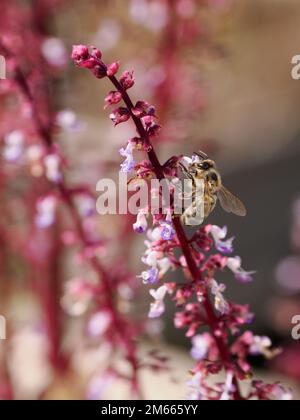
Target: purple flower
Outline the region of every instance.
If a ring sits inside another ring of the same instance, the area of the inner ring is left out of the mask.
[[[133,154],[134,146],[129,142],[125,150],[123,147],[120,151],[119,150],[121,156],[126,158],[125,160],[121,165],[121,171],[125,173],[130,173],[135,167],[136,163],[134,159]]]
[[[173,239],[175,235],[175,231],[171,223],[166,221],[160,222],[162,230],[161,231],[161,238],[164,240],[168,241]]]
[[[137,220],[135,224],[134,222],[133,228],[136,233],[145,233],[147,229],[148,225],[147,220],[145,213],[145,211],[140,211],[137,216]]]
[[[175,231],[173,227],[172,220],[172,215],[171,211],[168,211],[167,215],[165,219],[166,220],[162,220],[158,223],[160,223],[161,232],[160,235],[162,239],[167,241],[173,239],[175,235]]]
[[[225,240],[224,239],[226,238],[227,234],[227,227],[221,228],[215,225],[214,224],[211,228],[210,232],[214,240],[216,248],[218,251],[226,254],[230,254],[233,252],[233,248],[232,244],[234,239],[233,237],[229,239]]]
[[[147,271],[142,272],[141,276],[138,277],[141,278],[142,278],[144,284],[154,284],[158,282],[159,278],[159,271],[158,269],[153,267]]]
[[[162,252],[154,251],[151,248],[150,243],[146,240],[146,245],[150,247],[146,250],[144,257],[143,255],[142,260],[142,262],[147,265],[153,269],[158,269],[158,278],[160,279],[169,271],[172,266],[172,263],[168,256],[166,258]]]
[[[257,272],[253,271],[248,271],[243,270],[241,266],[242,262],[241,258],[237,256],[237,257],[232,258],[228,258],[227,263],[227,267],[234,273],[236,280],[242,283],[248,283],[252,281],[253,279],[253,275]]]

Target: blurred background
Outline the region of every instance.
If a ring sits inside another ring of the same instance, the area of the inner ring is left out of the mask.
[[[8,2],[4,6],[6,21],[0,28],[0,37],[12,32],[17,50],[22,47],[19,37],[31,31],[30,20],[33,13],[37,22],[43,22],[41,44],[44,57],[50,68],[48,89],[54,109],[61,110],[61,131],[56,136],[64,155],[68,158],[66,175],[69,185],[88,184],[95,194],[96,182],[102,177],[115,177],[120,161],[118,150],[123,147],[132,132],[132,126],[113,128],[103,109],[103,98],[110,86],[75,68],[68,57],[73,44],[95,45],[103,51],[106,63],[118,59],[124,69],[135,69],[136,84],[132,92],[135,99],[144,99],[156,105],[163,129],[155,145],[163,161],[176,154],[190,155],[197,150],[203,150],[215,159],[224,177],[224,184],[243,199],[249,211],[248,217],[242,220],[217,209],[208,221],[221,226],[228,225],[229,233],[235,236],[235,252],[243,257],[243,267],[257,271],[254,283],[240,286],[229,280],[228,292],[231,298],[240,303],[249,303],[256,315],[255,332],[271,336],[285,351],[273,362],[263,366],[260,360],[255,361],[260,375],[281,379],[296,390],[300,383],[300,343],[291,339],[291,318],[300,312],[300,176],[300,120],[298,116],[300,104],[300,82],[292,78],[292,57],[300,53],[300,3],[296,0],[103,0],[49,2]],[[28,226],[27,204],[31,193],[23,169],[18,169],[5,158],[5,134],[20,129],[20,123],[13,117],[6,87],[1,90],[0,123],[1,150],[2,200],[6,200],[1,211],[1,242],[0,313],[7,317],[8,339],[0,342],[2,358],[2,388],[7,391],[7,377],[16,396],[22,398],[79,398],[89,390],[98,389],[97,370],[110,350],[103,345],[99,353],[99,342],[85,344],[86,313],[74,319],[72,305],[66,304],[65,285],[68,280],[78,277],[78,268],[74,262],[78,256],[74,250],[60,253],[60,257],[36,268],[36,248],[43,247],[47,237]],[[160,384],[151,372],[144,373],[143,382],[147,398],[159,398],[162,387],[166,398],[183,398],[185,392],[184,375],[192,366],[182,331],[175,330],[173,323],[174,307],[170,305],[167,317],[159,321],[146,322],[146,333],[142,340],[142,351],[147,356],[152,348],[160,348],[170,359],[169,365],[180,366],[175,373],[165,372]],[[53,375],[53,366],[47,362],[47,340],[43,334],[44,311],[53,288],[44,287],[44,277],[54,274],[59,279],[56,292],[63,319],[62,347],[76,350],[72,356],[72,369],[65,375]],[[92,216],[90,223],[113,243],[105,258],[124,258],[133,274],[141,272],[140,256],[144,250],[143,239],[130,234],[131,221],[119,218]],[[149,303],[148,293],[133,286],[139,300],[137,315],[147,314]],[[106,391],[106,398],[127,397],[122,384]],[[81,276],[93,276],[84,265],[79,268]],[[34,57],[28,57],[28,73],[33,69]],[[36,193],[41,185],[37,181],[33,189]]]

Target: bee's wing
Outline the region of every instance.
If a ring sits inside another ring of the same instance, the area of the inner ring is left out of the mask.
[[[229,213],[233,213],[236,215],[241,216],[243,217],[247,215],[247,211],[244,205],[241,200],[224,187],[222,186],[220,190],[218,192],[218,196],[221,205],[224,210]]]

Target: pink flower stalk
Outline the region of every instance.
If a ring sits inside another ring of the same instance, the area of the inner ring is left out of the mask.
[[[141,396],[138,381],[138,361],[136,353],[136,346],[133,340],[133,336],[137,334],[135,327],[131,325],[129,321],[122,319],[115,306],[114,299],[115,294],[114,289],[117,283],[112,274],[112,270],[109,270],[103,266],[93,252],[87,259],[93,270],[97,273],[102,297],[107,310],[110,314],[111,318],[111,324],[109,330],[109,335],[113,332],[115,336],[113,339],[121,343],[124,348],[127,359],[131,365],[132,369],[132,377],[129,378],[132,387],[133,395]],[[77,234],[78,241],[79,241],[83,250],[88,250],[92,245],[89,235],[79,214],[74,201],[74,196],[71,189],[67,185],[62,174],[58,177],[50,177],[50,180],[55,183],[58,191],[57,197],[47,197],[42,199],[38,205],[38,213],[36,221],[40,227],[44,228],[54,223],[54,214],[58,199],[65,205],[68,210]],[[20,68],[17,68],[15,80],[21,91],[27,99],[32,108],[32,114],[36,128],[41,134],[41,141],[43,141],[45,146],[49,148],[49,151],[53,150],[52,136],[48,134],[42,126],[35,112],[35,101],[27,81]],[[96,289],[93,296],[97,298],[98,291]],[[100,242],[95,244],[96,247],[102,244]]]
[[[50,78],[50,74],[63,66],[67,61],[66,49],[61,41],[48,35],[44,30],[45,19],[61,5],[69,0],[43,0],[29,7],[16,1],[3,0],[1,6],[0,27],[1,25],[0,52],[6,58],[8,76],[7,80],[1,80],[1,121],[0,136],[5,139],[5,148],[3,170],[1,174],[1,192],[8,190],[12,180],[18,186],[18,177],[26,165],[33,177],[22,198],[15,201],[5,199],[5,211],[9,214],[14,213],[17,208],[28,217],[23,226],[23,231],[11,228],[7,219],[5,240],[8,254],[12,251],[11,246],[22,263],[27,263],[27,270],[24,270],[24,279],[28,287],[33,289],[41,304],[49,341],[49,363],[58,372],[64,371],[66,363],[60,351],[61,315],[59,304],[59,292],[60,274],[57,269],[58,254],[60,253],[60,243],[55,229],[48,229],[46,233],[38,233],[34,220],[36,215],[33,203],[38,201],[38,191],[44,193],[43,189],[47,182],[43,178],[34,192],[34,179],[40,176],[47,170],[49,177],[57,177],[59,173],[59,166],[48,161],[43,147],[37,146],[33,151],[36,132],[41,134],[42,124],[33,129],[34,124],[31,118],[32,109],[27,100],[27,96],[20,95],[19,85],[13,82],[11,75],[17,75],[19,62],[26,68],[26,76],[30,82],[38,103],[38,108],[34,110],[40,122],[44,124],[47,119],[48,105],[46,98],[46,89],[41,89],[41,73],[45,79]],[[8,367],[6,376],[8,381],[12,370]],[[45,137],[51,130],[50,125],[44,133]],[[7,106],[7,100],[12,101],[14,106]],[[9,286],[8,290],[14,291],[15,284]],[[7,360],[10,361],[11,353],[7,353]],[[13,332],[9,336],[8,341],[12,339]],[[27,89],[24,83],[22,89]],[[25,239],[26,234],[31,235]],[[42,223],[46,222],[45,216]]]
[[[153,100],[157,106],[161,118],[164,122],[163,132],[160,141],[179,142],[187,139],[187,132],[189,139],[193,133],[193,120],[197,121],[202,114],[207,102],[205,84],[199,83],[198,70],[195,75],[195,69],[189,65],[186,59],[186,53],[198,54],[200,58],[202,54],[208,54],[212,57],[222,55],[222,48],[213,40],[214,32],[200,11],[208,12],[217,6],[213,3],[208,1],[188,0],[166,0],[158,4],[165,8],[166,19],[160,30],[156,61],[159,65],[150,70],[158,77],[153,77],[154,81],[149,83],[153,93]],[[148,15],[153,4],[153,0],[146,0],[147,8]],[[211,142],[204,146],[212,148]],[[144,24],[147,28],[147,19]],[[195,116],[194,120],[191,116]]]
[[[196,399],[241,400],[253,398],[262,399],[287,399],[290,394],[278,385],[266,385],[260,382],[252,381],[252,389],[250,394],[244,395],[240,388],[240,381],[251,379],[251,369],[247,359],[248,355],[256,353],[270,355],[271,344],[267,338],[254,337],[251,333],[239,337],[241,327],[249,324],[253,317],[248,311],[248,307],[227,302],[224,296],[226,286],[218,284],[216,277],[218,271],[231,270],[238,281],[249,282],[253,273],[242,270],[240,257],[231,258],[226,255],[232,252],[232,239],[226,239],[227,230],[212,226],[201,227],[191,239],[187,237],[179,217],[171,213],[171,218],[159,223],[163,215],[154,218],[154,227],[148,233],[147,249],[142,261],[150,268],[140,276],[146,284],[158,284],[158,288],[149,290],[154,301],[151,305],[149,315],[152,318],[160,316],[164,313],[166,296],[170,294],[180,310],[175,317],[175,327],[180,328],[187,328],[187,336],[192,338],[192,354],[197,361],[191,382],[192,392],[191,397]],[[153,138],[158,134],[160,127],[156,116],[152,112],[144,117],[144,110],[152,107],[142,106],[142,112],[138,112],[127,91],[134,83],[124,83],[124,76],[133,78],[132,73],[126,72],[118,79],[115,74],[111,75],[107,72],[108,66],[92,52],[84,59],[94,64],[101,74],[105,73],[116,90],[121,94],[125,105],[126,113],[134,123],[140,143],[145,146],[141,150],[146,150],[149,161],[147,175],[162,180],[174,171],[174,164],[178,159],[170,159],[165,166],[161,164],[152,145]],[[165,283],[159,284],[168,270],[181,267],[188,281],[183,285]],[[227,373],[225,383],[210,386],[207,381],[209,375],[215,375],[223,370]],[[122,152],[128,161],[132,161],[132,145],[128,153]],[[201,334],[200,329],[208,325],[210,333]],[[215,251],[215,247],[217,253],[207,257],[207,251]],[[181,257],[176,257],[178,250],[181,251]],[[137,176],[143,178],[142,174],[137,172]],[[145,230],[144,220],[141,229]],[[75,60],[76,64],[82,67],[80,63]],[[229,343],[233,337],[234,344]],[[90,68],[93,74],[95,68]],[[163,223],[163,233],[160,232]],[[145,104],[145,100],[138,103]],[[213,295],[213,301],[209,298]]]
[[[69,367],[69,354],[62,354],[61,332],[62,328],[61,293],[61,277],[58,264],[62,254],[62,245],[78,246],[77,263],[83,264],[96,274],[98,282],[92,285],[85,279],[74,279],[66,290],[62,302],[65,309],[78,313],[85,310],[89,311],[91,318],[87,327],[87,332],[92,338],[101,333],[101,340],[107,342],[114,349],[121,351],[130,368],[126,376],[114,367],[114,377],[123,379],[129,384],[133,397],[142,397],[138,376],[140,367],[135,339],[142,329],[142,323],[137,323],[119,309],[120,300],[128,302],[133,298],[136,288],[136,280],[121,261],[113,261],[110,266],[102,261],[101,255],[106,251],[106,242],[96,234],[89,218],[95,211],[95,197],[86,185],[69,186],[65,177],[66,160],[55,140],[58,127],[72,130],[77,128],[77,123],[71,110],[59,112],[54,111],[52,101],[46,88],[52,81],[52,67],[56,70],[64,62],[62,54],[62,43],[49,39],[44,30],[45,19],[65,0],[43,0],[30,7],[24,7],[12,1],[3,2],[0,21],[6,37],[0,39],[0,51],[7,59],[9,76],[1,85],[0,97],[12,98],[16,108],[3,106],[3,121],[1,135],[4,139],[4,175],[1,167],[1,188],[6,178],[9,186],[8,164],[15,171],[14,176],[18,176],[25,169],[32,177],[29,181],[36,191],[24,194],[22,205],[26,210],[29,227],[21,238],[17,237],[11,229],[5,236],[10,238],[16,252],[28,263],[28,269],[33,278],[39,278],[34,282],[33,289],[41,303],[49,346],[49,364],[62,375]],[[92,68],[96,77],[104,77],[99,68],[94,67],[94,59],[90,60],[89,51],[83,46],[78,46],[74,51],[73,59],[84,68]],[[68,213],[69,229],[63,226],[60,210],[63,205]],[[0,392],[5,389],[7,394],[10,389],[9,377],[5,378],[5,384],[0,380]],[[118,92],[107,102],[117,104],[121,99]],[[100,331],[99,324],[105,319],[99,315],[107,314],[106,328]],[[101,52],[94,47],[93,52],[95,59],[101,59]],[[124,80],[129,87],[131,82],[129,74]],[[5,19],[6,13],[9,19]]]

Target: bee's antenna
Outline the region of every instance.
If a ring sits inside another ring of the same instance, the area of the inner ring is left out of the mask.
[[[199,157],[203,160],[204,160],[208,159],[208,155],[205,153],[201,151],[197,152],[194,152],[193,154]]]

